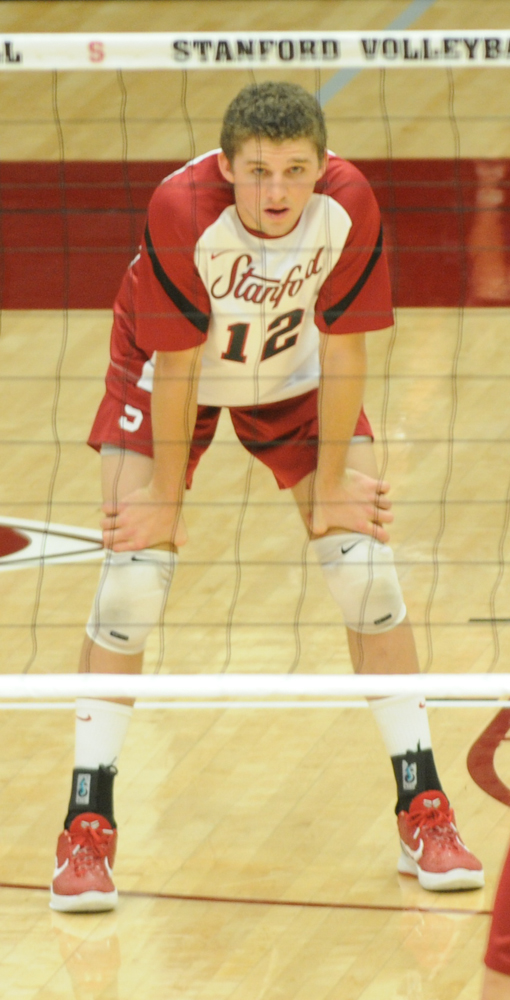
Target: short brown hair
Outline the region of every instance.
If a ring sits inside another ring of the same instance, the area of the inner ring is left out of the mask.
[[[228,107],[224,117],[220,140],[222,149],[231,165],[244,142],[253,137],[270,139],[275,142],[304,137],[308,138],[316,146],[319,162],[323,160],[326,147],[326,127],[324,117],[318,101],[301,86],[287,82],[268,81],[259,85],[255,84],[247,86],[240,91]]]

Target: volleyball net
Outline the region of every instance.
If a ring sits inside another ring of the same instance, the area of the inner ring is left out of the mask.
[[[243,85],[286,78],[317,94],[325,113],[331,150],[356,163],[372,184],[382,210],[398,320],[392,332],[371,335],[367,403],[382,472],[392,482],[396,525],[391,540],[424,669],[419,691],[436,698],[507,698],[510,612],[507,557],[510,502],[509,370],[504,348],[510,292],[508,237],[510,163],[506,139],[505,70],[510,64],[510,31],[462,31],[19,34],[0,36],[2,257],[0,358],[4,416],[0,445],[0,631],[3,653],[0,699],[72,697],[79,693],[160,698],[354,698],[414,690],[415,678],[352,677],[340,614],[328,595],[290,503],[242,452],[227,422],[222,423],[185,506],[190,531],[164,621],[150,640],[145,677],[72,677],[102,553],[98,522],[101,503],[97,459],[83,447],[103,387],[112,304],[124,270],[137,249],[148,199],[161,179],[190,159],[217,147],[223,111]],[[193,537],[212,539],[206,558]]]

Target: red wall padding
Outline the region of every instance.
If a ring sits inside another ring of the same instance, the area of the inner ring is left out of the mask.
[[[175,162],[79,162],[60,164],[52,162],[6,162],[0,164],[1,256],[1,306],[12,309],[110,308],[124,269],[136,251],[150,194],[162,178],[182,164]],[[356,162],[374,186],[382,211],[396,303],[401,306],[510,305],[509,160],[371,160]]]

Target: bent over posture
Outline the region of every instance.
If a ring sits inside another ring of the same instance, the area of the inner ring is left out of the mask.
[[[221,407],[228,407],[237,435],[244,446],[271,469],[280,488],[292,490],[327,583],[344,616],[354,668],[369,673],[406,673],[418,671],[416,652],[385,526],[392,522],[387,483],[379,480],[363,398],[366,369],[365,332],[387,328],[393,321],[388,273],[378,206],[368,183],[354,166],[326,151],[326,131],[321,109],[313,97],[297,85],[271,82],[243,89],[225,112],[220,149],[198,158],[164,180],[151,199],[142,246],[124,278],[115,306],[107,391],[88,442],[101,453],[104,499],[105,564],[87,627],[80,669],[102,672],[139,672],[148,632],[161,619],[174,572],[178,549],[187,539],[180,507],[200,457],[212,441]],[[122,702],[82,699],[77,702],[75,768],[68,814],[58,846],[51,905],[60,910],[108,909],[117,901],[111,874],[117,836],[113,812],[113,779],[132,708]],[[416,876],[426,890],[471,888],[483,885],[482,866],[460,841],[435,768],[424,699],[400,696],[370,702],[395,771],[401,852],[398,871]]]

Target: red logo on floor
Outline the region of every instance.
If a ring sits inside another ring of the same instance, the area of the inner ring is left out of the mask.
[[[510,729],[510,709],[502,709],[495,717],[478,738],[469,751],[467,762],[468,771],[477,785],[488,794],[504,804],[510,807],[510,790],[501,780],[496,772],[494,759],[496,751],[502,741],[508,739],[507,734]]]
[[[42,562],[46,564],[89,561],[101,558],[103,550],[101,533],[97,530],[85,529],[64,525],[12,518],[2,518],[0,522],[0,572],[37,566]]]

